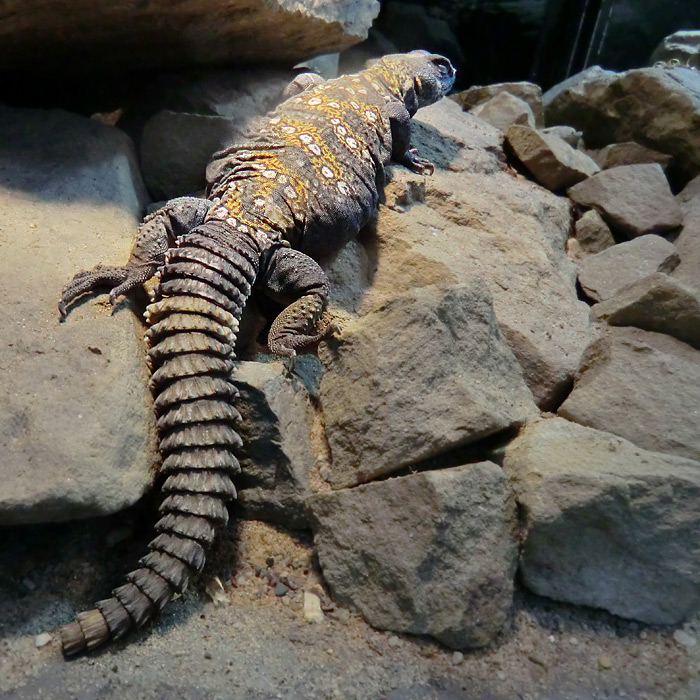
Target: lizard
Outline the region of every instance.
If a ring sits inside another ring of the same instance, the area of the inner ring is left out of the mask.
[[[76,298],[109,288],[111,304],[156,276],[159,280],[145,312],[147,351],[162,460],[159,471],[164,498],[149,551],[112,595],[61,628],[62,649],[66,658],[90,650],[144,626],[201,569],[216,532],[228,522],[227,503],[237,496],[232,478],[241,470],[234,453],[243,444],[233,425],[241,418],[233,404],[238,394],[231,380],[239,319],[253,287],[289,302],[273,322],[268,333],[268,348],[292,366],[298,350],[318,342],[335,329],[326,310],[330,283],[316,260],[337,250],[358,234],[377,209],[386,178],[385,166],[392,160],[420,174],[433,174],[433,165],[410,147],[411,119],[419,108],[445,97],[454,83],[455,70],[447,58],[421,50],[385,56],[358,73],[326,81],[313,74],[299,75],[286,91],[287,99],[258,123],[256,135],[243,145],[233,145],[215,154],[208,167],[206,196],[174,198],[143,220],[126,266],[100,265],[77,274],[64,288],[58,305],[62,321]]]

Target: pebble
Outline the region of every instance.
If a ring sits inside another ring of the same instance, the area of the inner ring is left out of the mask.
[[[35,591],[37,587],[35,583],[30,579],[25,577],[22,581],[22,583],[27,590],[31,592]]]
[[[276,583],[274,589],[274,593],[277,597],[281,597],[286,595],[290,588],[280,581]]]
[[[506,674],[502,671],[498,671],[496,675],[497,675],[497,677],[500,681],[504,681],[506,678]]]
[[[609,657],[605,656],[601,656],[598,660],[598,663],[601,669],[608,669],[612,668],[612,662]]]
[[[459,651],[455,651],[452,655],[452,662],[454,665],[458,665],[462,663],[464,661],[464,657],[463,653]]]
[[[697,643],[697,639],[683,630],[679,629],[673,632],[673,636],[674,640],[680,645],[689,648],[695,646]]]
[[[303,617],[305,621],[312,623],[321,622],[324,618],[324,614],[321,608],[320,598],[315,594],[308,591],[304,591],[303,596]]]
[[[574,646],[578,645],[579,642],[577,638],[575,637],[570,637],[569,639],[569,643]]]
[[[396,648],[400,646],[401,646],[401,641],[397,636],[393,635],[389,637],[388,642],[389,646]]]
[[[49,644],[52,640],[52,636],[48,633],[43,633],[36,636],[34,642],[36,647],[39,648],[43,647]]]

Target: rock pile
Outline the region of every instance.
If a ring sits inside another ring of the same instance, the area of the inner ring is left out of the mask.
[[[474,88],[417,114],[413,142],[437,167],[427,179],[395,166],[377,221],[332,259],[323,261],[333,285],[331,309],[342,330],[301,361],[292,377],[252,342],[235,374],[243,399],[241,503],[246,514],[313,531],[324,576],[337,602],[357,608],[376,627],[433,636],[453,648],[491,644],[508,620],[516,568],[524,585],[536,593],[654,624],[678,623],[700,608],[700,411],[700,131],[700,77],[688,69],[656,67],[620,74],[591,69],[544,95],[534,84],[506,84]],[[2,243],[13,274],[4,274],[1,364],[13,370],[0,407],[4,483],[0,501],[0,523],[40,522],[111,511],[137,499],[150,482],[148,465],[154,460],[142,360],[129,312],[110,318],[102,302],[82,305],[60,326],[53,311],[60,288],[75,268],[124,259],[144,191],[129,141],[120,131],[72,115],[5,110],[2,117],[17,136],[0,144],[1,193],[5,214]],[[186,195],[203,181],[153,176],[172,172],[173,145],[154,143],[184,116],[183,100],[159,103],[157,118],[141,133],[152,196]],[[190,118],[226,121],[224,132],[242,127],[230,107],[234,90],[208,94]],[[207,129],[188,134],[190,143],[193,164],[212,143]],[[58,429],[43,414],[61,417]],[[77,138],[91,146],[75,152]],[[248,328],[261,328],[251,315]]]

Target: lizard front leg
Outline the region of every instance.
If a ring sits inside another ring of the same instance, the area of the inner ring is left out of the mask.
[[[290,371],[293,370],[297,350],[317,343],[336,328],[329,315],[324,313],[329,293],[329,283],[324,272],[313,259],[297,250],[284,247],[278,247],[271,250],[258,279],[261,287],[273,296],[295,299],[275,318],[268,335],[268,347],[273,353],[290,359]]]
[[[141,285],[153,276],[158,268],[163,262],[165,254],[176,237],[185,233],[202,223],[211,205],[210,201],[193,197],[184,197],[171,200],[163,207],[145,218],[141,226],[129,259],[125,266],[110,266],[99,264],[91,270],[79,272],[64,288],[58,306],[62,318],[66,316],[68,307],[78,296],[104,288],[110,289],[110,302],[114,307],[118,297]]]
[[[392,160],[406,167],[417,174],[432,174],[434,170],[434,165],[426,159],[419,157],[415,148],[410,148],[411,134],[411,118],[418,108],[415,96],[410,90],[407,97],[408,107],[403,102],[393,101],[386,105],[387,115],[390,122],[392,141]]]

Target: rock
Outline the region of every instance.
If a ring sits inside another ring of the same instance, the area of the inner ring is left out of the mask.
[[[471,110],[471,114],[504,131],[512,124],[519,124],[534,127],[535,123],[534,114],[527,102],[506,92],[502,92],[485,102],[479,104]]]
[[[663,273],[656,273],[624,287],[608,300],[593,306],[591,312],[593,317],[615,326],[631,326],[672,336],[700,350],[700,292]]]
[[[48,633],[41,633],[35,637],[34,642],[36,648],[41,648],[47,646],[52,640],[52,636]]]
[[[552,190],[564,189],[582,181],[598,172],[599,168],[594,161],[581,152],[576,150],[555,134],[545,134],[527,126],[513,125],[506,132],[506,139],[518,159],[539,183]]]
[[[434,455],[477,440],[521,422],[537,411],[518,364],[506,343],[494,315],[489,290],[479,278],[473,278],[462,284],[444,287],[431,285],[393,294],[393,298],[357,320],[344,322],[339,342],[330,341],[319,350],[324,367],[320,390],[327,439],[333,456],[330,484],[336,488],[362,483]]]
[[[692,180],[676,198],[683,213],[683,227],[675,243],[681,258],[680,264],[674,271],[674,276],[682,282],[700,289],[700,175]]]
[[[303,616],[304,620],[310,623],[317,623],[323,621],[324,617],[324,614],[322,610],[320,598],[315,594],[309,591],[303,591]]]
[[[500,94],[506,93],[516,97],[528,103],[534,115],[536,128],[544,126],[544,119],[542,99],[542,91],[539,85],[523,81],[521,82],[510,82],[500,83],[484,86],[473,86],[468,89],[450,96],[450,98],[460,104],[463,110],[468,111]]]
[[[608,431],[625,438],[645,449],[700,460],[700,415],[697,410],[700,400],[700,352],[673,337],[629,327],[607,328],[605,335],[588,348],[573,390],[557,412],[563,417],[590,427]]]
[[[77,70],[84,74],[87,64],[93,70],[106,69],[112,73],[117,65],[123,71],[165,66],[243,64],[259,65],[273,57],[278,63],[299,61],[315,55],[342,50],[366,38],[368,30],[379,11],[379,3],[374,0],[313,1],[275,0],[266,3],[263,10],[243,0],[209,3],[205,5],[175,5],[164,0],[155,0],[146,4],[128,0],[120,0],[96,11],[80,2],[67,2],[58,14],[42,6],[27,8],[18,0],[10,0],[5,4],[0,40],[3,46],[3,71],[31,72],[40,68],[65,72]]]
[[[700,173],[700,72],[684,69],[643,68],[617,74],[594,67],[572,77],[548,91],[543,95],[547,125],[566,124],[581,130],[588,145],[597,148],[613,143],[633,141],[671,156],[675,159],[669,169],[670,177],[682,184]]]
[[[311,440],[314,412],[307,390],[296,377],[290,378],[282,363],[278,361],[269,363],[255,362],[238,362],[232,379],[242,395],[236,405],[243,418],[237,429],[244,442],[239,455],[242,471],[239,481],[240,490],[238,504],[248,517],[275,521],[293,528],[308,527],[306,500],[311,492],[311,474],[315,461]]]
[[[237,121],[224,117],[181,113],[163,110],[152,117],[146,124],[141,138],[141,157],[145,181],[153,198],[165,200],[180,196],[195,194],[205,189],[205,171],[213,153],[232,143],[244,139]]]
[[[693,614],[700,606],[700,543],[697,534],[700,523],[700,462],[648,451],[609,433],[577,425],[558,417],[531,422],[506,449],[504,468],[511,479],[524,521],[524,540],[520,563],[520,574],[524,585],[535,593],[566,602],[606,609],[614,614],[652,624],[674,624]]]
[[[413,634],[429,634],[453,649],[488,645],[505,624],[512,601],[514,572],[517,556],[514,507],[502,469],[489,461],[436,471],[429,471],[314,496],[310,501],[314,519],[314,538],[323,574],[337,603],[354,607],[374,627]]]
[[[660,61],[668,64],[673,61],[677,61],[681,65],[700,67],[700,30],[680,30],[664,38],[654,51],[650,58],[649,63],[653,64]]]
[[[662,233],[679,227],[682,223],[682,213],[670,190],[668,182],[659,163],[618,166],[601,172],[569,188],[568,195],[574,202],[596,208],[611,227],[629,238],[640,236],[651,233]]]
[[[630,141],[628,142],[611,144],[601,149],[592,156],[602,170],[624,165],[628,165],[650,163],[658,163],[665,171],[671,161],[672,157],[666,154]]]
[[[679,629],[674,631],[673,635],[673,639],[680,645],[688,648],[693,647],[697,644],[697,639],[683,630]]]
[[[616,243],[609,228],[600,215],[595,209],[591,209],[583,214],[575,223],[575,237],[580,247],[580,250],[583,255],[589,255],[599,253],[612,247]]]
[[[657,272],[670,272],[679,264],[679,257],[674,245],[660,236],[649,234],[631,241],[613,246],[597,254],[586,257],[580,264],[578,278],[583,289],[590,298],[596,301],[604,301],[626,286]]]
[[[113,315],[105,297],[74,306],[65,323],[60,323],[56,304],[62,288],[79,271],[99,263],[123,264],[127,259],[146,198],[131,142],[120,130],[59,110],[23,110],[1,107],[0,112],[0,204],[3,214],[0,242],[2,250],[0,333],[0,366],[5,368],[0,395],[0,477],[0,524],[14,524],[58,521],[113,513],[136,502],[151,484],[151,468],[157,458],[154,425],[140,318],[123,301]]]
[[[554,135],[560,138],[573,148],[577,149],[581,149],[583,145],[582,132],[565,125],[557,125],[539,130],[546,135]]]

